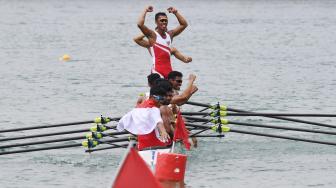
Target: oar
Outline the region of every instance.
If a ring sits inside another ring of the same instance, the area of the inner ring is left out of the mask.
[[[210,108],[208,107],[206,107],[198,111],[201,112],[202,112]]]
[[[226,136],[222,134],[217,134],[219,135],[199,135],[189,136],[192,137],[210,137],[221,138]]]
[[[320,114],[302,113],[255,113],[257,112],[249,113],[232,113],[224,111],[219,111],[218,113],[216,112],[209,112],[211,113],[203,112],[183,112],[180,114],[185,115],[203,115],[216,116],[218,115],[222,117],[227,116],[264,116],[271,117],[278,116],[282,116],[301,117],[336,117],[336,114]]]
[[[197,106],[206,107],[212,109],[217,109],[217,111],[219,107],[219,110],[223,110],[224,112],[225,110],[232,111],[230,110],[225,106],[221,105],[217,106],[219,105],[213,105],[202,103],[187,101],[189,102],[184,103],[187,104]]]
[[[191,137],[195,137],[197,135],[201,134],[201,133],[211,129],[211,127],[207,128],[209,129],[205,129],[205,128],[197,132],[190,135],[188,136]],[[192,125],[193,125],[193,124],[186,122],[185,125],[188,126],[190,125],[188,124]],[[197,129],[197,127],[193,127],[193,129]],[[190,127],[188,130],[191,131]]]
[[[61,142],[75,140],[85,139],[88,137],[84,136],[75,136],[77,137],[62,138],[52,139],[39,141],[35,141],[22,143],[17,143],[5,145],[1,145],[0,148],[1,149],[9,148],[14,147],[26,146],[31,145],[43,144],[50,143]],[[120,135],[129,134],[126,132],[115,132],[111,133],[105,133],[108,134],[109,136],[116,135]]]
[[[128,148],[126,147],[130,144],[126,143],[128,144],[117,144],[119,145],[115,144],[114,146],[105,147],[101,148],[97,148],[88,150],[85,150],[85,152],[90,153],[97,151],[108,150],[108,149],[123,148]]]
[[[91,130],[87,128],[85,129],[81,129],[69,131],[56,132],[52,133],[39,134],[33,135],[24,136],[12,137],[0,139],[0,142],[14,140],[25,139],[32,138],[43,137],[52,136],[61,135],[77,133],[86,132],[90,131]]]
[[[301,138],[292,137],[288,136],[284,136],[280,135],[270,134],[262,133],[251,131],[240,130],[233,128],[223,127],[227,130],[224,132],[233,132],[237,133],[253,135],[260,136],[276,138],[291,140],[305,142],[321,144],[327,145],[331,145],[336,146],[336,142],[332,142],[317,140]],[[209,129],[209,126],[192,124],[188,124],[188,126],[197,127],[203,129]]]
[[[332,135],[336,135],[336,132],[331,131],[315,130],[308,129],[302,128],[297,128],[282,126],[283,127],[278,126],[268,125],[259,124],[249,123],[238,122],[234,121],[230,121],[225,119],[221,119],[221,123],[224,124],[231,124],[247,126],[254,127],[270,128],[274,129],[278,129],[294,131],[307,132],[314,133],[327,134]],[[201,118],[195,117],[183,116],[187,119],[196,120],[202,122],[208,122],[210,121],[214,123],[217,123],[218,119],[214,119],[212,120],[205,118]]]
[[[59,149],[74,147],[78,147],[82,146],[82,143],[73,143],[75,144],[70,144],[60,145],[44,147],[37,148],[25,149],[20,150],[8,151],[0,152],[0,155],[14,154],[18,153],[22,153],[38,151],[48,150]],[[121,142],[126,141],[129,139],[127,138],[121,138],[123,139],[118,139],[110,140],[109,143],[117,142]]]
[[[67,126],[83,124],[98,123],[102,123],[102,118],[99,117],[94,120],[82,121],[76,122],[64,123],[58,124],[54,124],[38,126],[24,127],[20,128],[16,128],[10,129],[0,130],[0,133],[11,132],[27,130],[40,129],[45,128],[49,128],[58,127]],[[103,121],[108,122],[113,121],[117,121],[121,118],[119,117],[115,118],[103,118]]]
[[[307,124],[315,125],[319,126],[332,128],[336,128],[336,126],[334,125],[327,124],[323,123],[309,121],[297,119],[282,117],[273,117],[271,116],[267,118],[269,118],[278,119],[295,122]],[[210,108],[215,109],[217,108],[216,105],[212,105],[208,104],[193,102],[187,102],[186,104],[194,105],[204,107],[208,107]],[[224,110],[236,112],[241,112],[252,113],[254,112],[241,110],[239,109],[229,108],[225,106],[220,106],[220,110]],[[265,117],[267,117],[266,115]]]
[[[14,137],[4,138],[0,139],[0,142],[14,140],[24,139],[33,138],[42,137],[53,136],[69,134],[85,132],[87,132],[91,131],[91,127],[90,129],[86,128],[87,129],[81,129],[69,131],[65,131],[49,133],[39,134],[23,136]],[[107,130],[108,129],[113,129],[117,126],[105,126]]]
[[[38,151],[49,150],[56,149],[60,149],[74,147],[79,147],[83,145],[80,143],[73,143],[75,144],[70,144],[62,145],[52,146],[37,148],[26,149],[20,150],[8,151],[0,152],[0,155],[5,155],[9,154],[22,153]]]

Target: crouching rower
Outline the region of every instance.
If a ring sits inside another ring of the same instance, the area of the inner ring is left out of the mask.
[[[141,150],[149,148],[158,147],[169,146],[172,142],[170,138],[169,133],[165,128],[161,115],[160,110],[160,106],[170,104],[173,94],[172,87],[162,87],[155,85],[150,90],[150,94],[149,98],[144,101],[135,108],[122,117],[119,122],[117,126],[118,131],[126,130],[133,134],[138,135],[138,149]]]

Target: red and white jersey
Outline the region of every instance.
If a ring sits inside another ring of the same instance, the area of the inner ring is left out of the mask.
[[[167,78],[168,74],[172,71],[171,60],[170,61],[171,51],[170,47],[171,45],[171,39],[170,35],[166,32],[165,33],[166,37],[164,39],[158,32],[154,31],[156,34],[156,40],[153,46],[150,47],[150,52],[153,58],[153,62],[152,73],[158,73],[165,78]]]
[[[162,146],[166,146],[171,143],[170,139],[168,143],[166,143],[161,141],[159,131],[157,127],[158,123],[163,121],[161,117],[160,108],[156,107],[156,103],[153,99],[148,99],[129,112],[120,119],[117,126],[117,131],[122,131],[126,130],[131,133],[138,135],[138,149],[141,150],[145,148],[151,147]]]

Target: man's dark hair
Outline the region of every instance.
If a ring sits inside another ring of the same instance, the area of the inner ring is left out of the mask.
[[[161,96],[166,96],[166,95],[168,91],[163,87],[157,86],[159,85],[153,85],[155,86],[151,87],[150,92],[151,97],[152,95]]]
[[[181,72],[177,71],[171,71],[168,75],[168,80],[171,79],[175,80],[177,76],[178,77],[183,77],[183,74]]]
[[[172,84],[167,80],[162,78],[158,78],[160,79],[157,79],[155,85],[160,87],[167,91],[168,92],[173,90]]]
[[[159,12],[155,14],[155,21],[157,21],[160,16],[166,16],[167,17],[166,13],[162,12]]]
[[[151,74],[147,76],[148,83],[152,86],[154,86],[155,85],[155,81],[160,78],[160,75],[156,73],[151,73]]]

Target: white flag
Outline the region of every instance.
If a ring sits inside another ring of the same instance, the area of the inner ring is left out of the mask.
[[[151,107],[153,108],[135,108],[122,117],[119,122],[117,126],[117,130],[120,131],[126,130],[133,134],[140,135],[148,134],[152,132],[156,127],[159,122],[163,122],[160,112],[159,108],[155,107]]]

